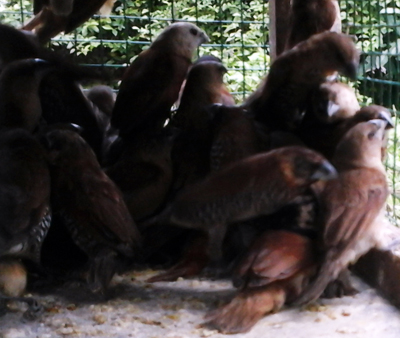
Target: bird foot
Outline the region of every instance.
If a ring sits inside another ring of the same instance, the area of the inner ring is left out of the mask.
[[[35,299],[31,297],[12,297],[0,296],[0,316],[1,316],[5,315],[8,311],[8,307],[7,305],[9,301],[22,302],[26,303],[28,305],[28,309],[24,312],[23,317],[24,320],[31,321],[38,319],[39,317],[43,312],[43,306]]]
[[[23,318],[28,321],[33,321],[38,319],[43,312],[43,306],[33,298],[25,298],[24,301],[28,304],[28,308],[23,315]]]
[[[339,274],[337,279],[329,283],[325,289],[321,297],[330,299],[331,298],[340,298],[344,296],[351,296],[356,294],[360,292],[352,285],[350,278],[350,272],[346,269]]]

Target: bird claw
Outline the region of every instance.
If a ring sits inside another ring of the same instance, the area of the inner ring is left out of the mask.
[[[23,315],[23,319],[28,321],[32,321],[38,319],[39,317],[43,312],[43,306],[33,298],[28,298],[25,300],[28,305],[28,308]]]

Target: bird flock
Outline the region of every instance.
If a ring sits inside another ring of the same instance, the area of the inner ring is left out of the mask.
[[[276,58],[256,91],[238,106],[223,82],[227,70],[219,59],[206,54],[192,63],[196,48],[210,40],[206,33],[192,23],[180,22],[167,26],[147,49],[139,54],[125,72],[116,96],[108,86],[96,85],[84,93],[79,83],[97,75],[62,58],[40,45],[52,36],[85,20],[83,16],[66,25],[75,9],[57,6],[57,0],[45,6],[24,29],[34,29],[33,33],[0,24],[0,276],[0,313],[5,313],[10,300],[26,301],[29,306],[25,317],[36,319],[40,305],[32,298],[24,297],[28,272],[52,283],[62,283],[78,278],[92,293],[105,296],[114,275],[132,269],[165,266],[165,271],[149,279],[149,283],[175,280],[180,277],[230,278],[238,291],[231,301],[206,313],[204,325],[226,333],[248,332],[263,316],[286,305],[305,305],[323,296],[334,297],[357,292],[348,282],[348,266],[373,247],[379,245],[379,232],[385,220],[385,203],[389,192],[383,162],[389,129],[393,127],[389,110],[375,105],[361,107],[352,88],[338,80],[338,76],[356,80],[359,55],[352,38],[341,33],[337,0],[293,0],[286,50]],[[96,11],[104,1],[92,1],[97,7],[86,12]]]

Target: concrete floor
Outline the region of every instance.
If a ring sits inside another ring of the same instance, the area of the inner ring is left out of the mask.
[[[204,329],[198,326],[203,320],[204,314],[218,303],[230,299],[234,292],[229,282],[212,282],[205,280],[181,280],[177,282],[148,284],[143,281],[153,275],[154,271],[139,272],[115,277],[116,286],[112,289],[113,295],[112,299],[105,302],[94,298],[82,289],[71,288],[51,291],[37,298],[47,308],[41,318],[33,322],[23,322],[21,311],[10,313],[0,319],[0,338],[38,337],[42,338],[63,337],[118,337],[153,338],[228,337],[217,332]],[[338,337],[365,338],[400,338],[400,312],[377,294],[375,290],[355,279],[356,286],[362,291],[357,296],[331,300],[321,300],[317,303],[303,309],[287,308],[278,313],[267,316],[254,327],[251,332],[231,336],[247,338],[259,337],[290,338]]]

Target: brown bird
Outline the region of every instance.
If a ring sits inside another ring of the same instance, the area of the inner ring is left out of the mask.
[[[205,177],[210,171],[210,154],[213,137],[212,124],[212,116],[210,115],[209,106],[216,103],[222,103],[223,98],[221,94],[221,90],[224,86],[223,79],[226,69],[221,63],[213,61],[204,61],[193,66],[189,72],[179,108],[176,113],[172,118],[171,125],[177,128],[181,131],[176,140],[172,150],[172,158],[174,166],[174,176],[173,191],[176,191]]]
[[[222,84],[220,88],[221,102],[223,105],[228,106],[233,106],[235,105],[235,101],[233,97],[230,93],[228,89],[225,84]],[[200,57],[194,62],[194,66],[202,62],[205,62],[212,61],[220,63],[222,66],[222,60],[212,55],[204,55]]]
[[[192,56],[197,47],[203,43],[209,41],[208,36],[194,24],[179,22],[170,25],[158,36],[148,49],[142,52],[125,72],[115,104],[111,120],[112,126],[119,130],[122,139],[134,137],[136,133],[145,129],[162,128],[171,113],[171,107],[178,98],[180,89],[191,63]]]
[[[28,23],[22,27],[23,30],[34,31],[41,43],[43,44],[47,42],[53,37],[57,35],[61,32],[69,33],[76,28],[85,22],[102,7],[106,0],[92,0],[88,1],[84,0],[34,0],[34,12],[35,16]]]
[[[290,13],[290,19],[288,37],[286,43],[285,50],[291,49],[300,42],[308,39],[313,35],[327,31],[333,31],[341,34],[341,21],[339,4],[337,0],[293,0],[292,3]]]
[[[311,97],[305,111],[304,116],[299,127],[295,130],[295,134],[308,146],[322,153],[329,158],[332,157],[337,144],[345,132],[341,132],[341,125],[346,121],[350,121],[353,116],[360,110],[360,106],[357,100],[354,90],[345,84],[338,82],[327,82],[312,91]],[[369,119],[377,118],[377,115]]]
[[[116,99],[116,95],[113,90],[108,86],[102,85],[98,85],[93,87],[86,93],[86,97],[93,103],[93,110],[97,118],[98,123],[99,127],[104,133],[102,145],[102,156],[101,154],[102,164],[103,164],[110,150],[110,148],[113,143],[118,137],[118,132],[115,128],[111,127],[111,120],[112,112]]]
[[[38,141],[26,131],[19,129],[5,130],[0,134],[0,152],[2,160],[0,168],[0,213],[1,217],[0,228],[0,256],[9,255],[29,259],[39,264],[41,245],[49,227],[51,217],[49,208],[50,188],[50,179],[47,161],[44,151]]]
[[[39,59],[22,59],[10,63],[5,67],[0,75],[0,128],[22,128],[27,130],[33,132],[38,125],[42,115],[42,106],[39,94],[40,85],[45,75],[54,70],[54,66],[49,62]]]
[[[340,141],[342,137],[346,134],[346,132],[358,123],[367,121],[375,119],[379,119],[386,122],[384,137],[381,150],[382,154],[382,161],[386,155],[386,149],[388,141],[389,135],[389,130],[395,126],[390,113],[387,108],[377,105],[371,105],[363,107],[350,119],[344,120],[342,124],[340,124],[335,132],[333,139]]]
[[[269,141],[257,127],[254,121],[243,107],[232,106],[232,107],[216,104],[209,108],[212,118],[212,124],[214,137],[211,148],[210,161],[211,170],[214,171],[221,169],[232,163],[265,150]]]
[[[268,230],[259,236],[235,270],[234,283],[241,288],[238,293],[228,304],[209,312],[206,317],[205,325],[226,334],[233,334],[249,331],[265,314],[280,310],[284,304],[292,302],[300,294],[303,285],[307,283],[310,277],[315,271],[315,253],[313,241],[309,238],[292,232]]]
[[[220,88],[221,102],[223,105],[228,106],[233,106],[235,105],[235,101],[233,97],[230,93],[227,87],[223,84]],[[222,60],[212,55],[203,55],[196,60],[193,65],[194,66],[200,63],[213,61],[222,64]],[[185,80],[182,85],[179,96],[179,98],[176,104],[179,107],[184,88],[186,84],[186,80]]]
[[[125,202],[132,216],[135,220],[139,220],[145,217],[152,215],[164,202],[171,186],[173,173],[171,155],[171,149],[175,135],[169,129],[165,129],[157,133],[142,135],[133,143],[125,145],[122,155],[116,163],[104,171],[116,184],[120,188],[124,195]]]
[[[381,213],[389,193],[386,178],[385,169],[381,161],[381,150],[387,122],[380,120],[373,120],[358,124],[348,131],[337,147],[334,157],[333,162],[339,173],[338,178],[326,183],[319,197],[320,203],[320,245],[321,255],[320,266],[317,275],[301,296],[295,303],[302,304],[316,300],[322,293],[329,282],[335,279],[341,271],[365,253],[375,245],[380,228],[374,221]]]
[[[327,82],[320,85],[321,86],[312,93],[310,103],[305,113],[304,120],[310,114],[322,122],[327,123],[333,123],[336,121],[352,117],[360,108],[354,89],[343,83],[339,82]]]
[[[25,283],[26,271],[17,263],[6,264],[3,260],[5,256],[14,262],[20,258],[29,260],[36,264],[40,264],[41,249],[43,241],[50,226],[51,217],[50,208],[50,177],[45,153],[38,141],[26,131],[21,129],[12,130],[3,130],[0,134],[0,155],[2,159],[0,166],[0,257],[2,262],[0,266],[1,284],[6,296],[0,296],[0,305],[11,300],[22,301],[28,303],[29,308],[24,316],[34,318],[40,308],[37,302],[32,298],[21,298]]]
[[[320,155],[308,149],[300,147],[287,147],[246,158],[210,175],[204,180],[188,187],[178,195],[169,207],[159,216],[159,220],[165,221],[180,227],[198,229],[206,232],[209,237],[207,254],[212,261],[211,265],[217,265],[221,263],[222,254],[221,250],[222,244],[228,225],[231,223],[273,213],[290,203],[294,202],[298,196],[304,194],[315,181],[333,178],[336,172],[332,165]]]
[[[86,142],[75,132],[68,130],[60,130],[54,129],[42,136],[42,141],[48,152],[52,185],[52,197],[51,201],[54,212],[62,216],[73,240],[89,256],[89,286],[93,292],[105,291],[117,269],[120,258],[133,258],[137,252],[140,240],[138,231],[123,200],[122,194],[115,185],[102,170],[93,152]]]
[[[297,135],[311,148],[320,152],[329,159],[333,157],[337,146],[345,134],[354,126],[359,123],[375,119],[380,119],[386,122],[385,142],[383,142],[382,153],[382,159],[385,155],[388,136],[388,130],[394,127],[394,124],[391,118],[390,112],[385,107],[374,105],[363,107],[350,117],[341,119],[332,117],[326,118],[333,121],[326,123],[318,119],[311,117],[305,117],[304,122],[297,132]]]
[[[356,79],[359,55],[351,38],[343,34],[332,32],[325,32],[312,36],[307,40],[300,43],[294,48],[280,55],[271,66],[270,72],[260,88],[251,96],[245,104],[252,112],[256,120],[262,123],[270,130],[294,130],[300,122],[312,90],[318,87],[328,79],[332,80],[339,73],[352,79]]]
[[[91,88],[86,94],[87,98],[95,104],[100,110],[108,119],[107,123],[109,123],[112,115],[112,111],[116,100],[116,95],[113,90],[108,86],[102,85],[98,85]]]
[[[48,125],[64,123],[71,123],[79,125],[83,129],[81,135],[90,145],[100,161],[102,157],[103,141],[106,131],[106,124],[104,121],[104,117],[92,103],[86,98],[77,81],[81,80],[79,70],[74,71],[69,67],[65,68],[61,66],[44,76],[39,89],[39,94],[43,119]],[[83,74],[84,78],[87,75]]]

